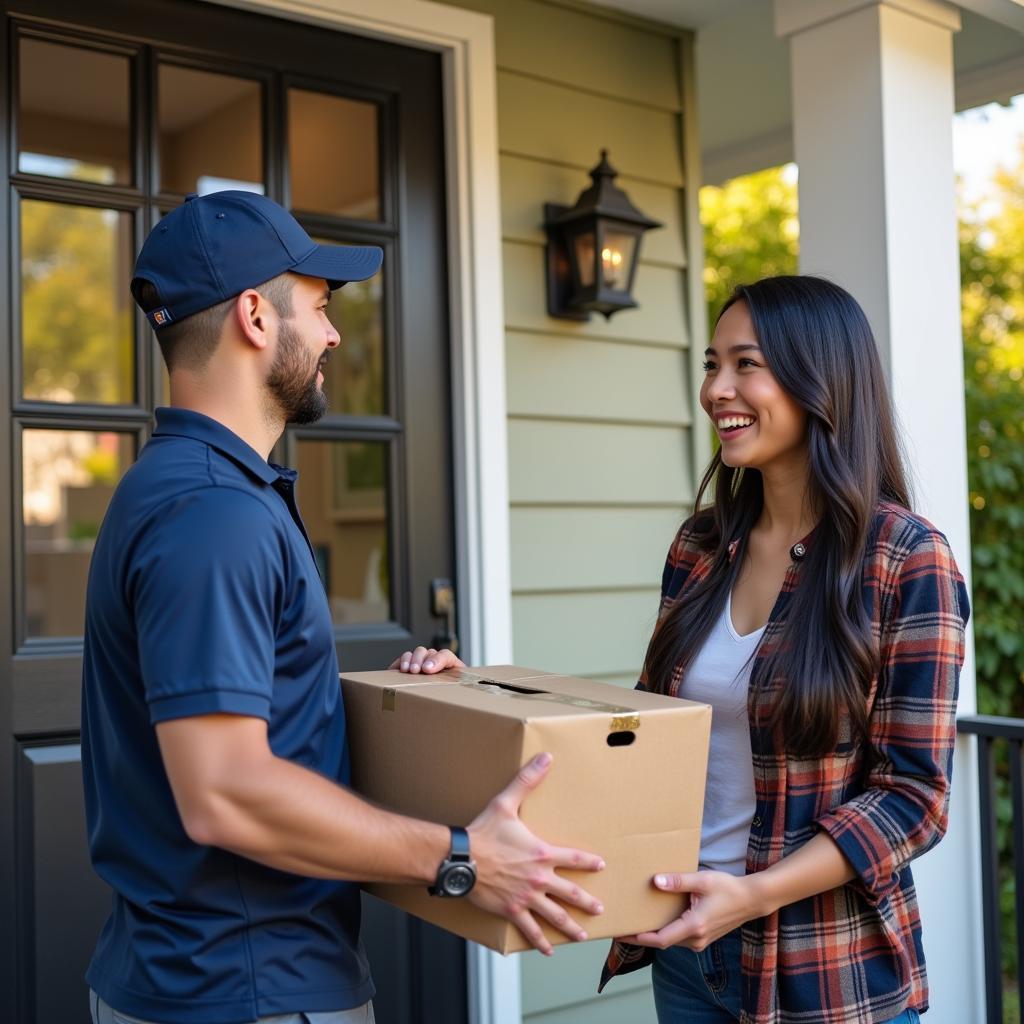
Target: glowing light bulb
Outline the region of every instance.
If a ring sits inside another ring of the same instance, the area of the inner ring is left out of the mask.
[[[623,253],[619,250],[607,246],[602,249],[602,262],[603,276],[606,283],[614,287],[619,287],[619,275],[623,261]]]

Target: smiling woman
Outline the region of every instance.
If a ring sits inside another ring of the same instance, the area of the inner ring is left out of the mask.
[[[768,472],[778,472],[780,465],[787,462],[798,472],[806,475],[806,440],[807,413],[779,384],[757,342],[749,307],[745,301],[736,301],[721,316],[711,347],[706,350],[705,377],[700,394],[701,405],[714,424],[722,445],[721,458],[725,464],[734,468],[746,465]]]
[[[958,682],[969,598],[944,536],[911,511],[887,388],[870,328],[861,308],[845,290],[821,278],[771,277],[736,289],[720,316],[707,355],[700,401],[722,441],[703,479],[692,517],[679,529],[663,577],[662,607],[639,685],[653,691],[710,702],[714,711],[698,873],[656,875],[654,885],[691,896],[682,915],[658,932],[625,937],[612,947],[604,978],[652,962],[655,1000],[660,1022],[802,1019],[809,1023],[880,1021],[911,1024],[928,1002],[916,899],[907,862],[937,842],[945,828]],[[885,936],[869,948],[852,939],[858,935]]]
[[[714,423],[721,414],[734,423],[737,413],[752,419],[751,426],[721,430],[722,444],[705,475],[697,501],[715,483],[714,523],[721,536],[756,554],[761,548],[780,552],[780,563],[771,563],[775,594],[781,586],[791,547],[815,532],[815,553],[808,561],[808,581],[794,601],[811,641],[778,656],[789,683],[775,715],[779,724],[796,712],[789,744],[809,751],[829,745],[843,707],[861,725],[865,714],[860,697],[872,664],[864,612],[855,596],[855,585],[879,501],[910,507],[889,397],[869,325],[859,305],[842,288],[812,277],[777,277],[738,288],[721,313],[711,344],[701,396],[702,406]],[[651,643],[647,664],[658,684],[667,685],[676,666],[681,632],[693,643],[702,641],[728,592],[738,587],[733,603],[742,609],[746,579],[760,579],[764,573],[741,573],[746,550],[733,560],[733,569],[705,589],[707,600],[681,607]]]

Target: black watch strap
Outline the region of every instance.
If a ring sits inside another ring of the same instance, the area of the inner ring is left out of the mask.
[[[441,897],[463,897],[474,887],[476,879],[476,867],[471,857],[469,834],[466,829],[458,826],[450,826],[450,851],[439,866],[435,882],[428,889],[429,895]]]
[[[457,826],[449,826],[451,835],[451,846],[449,858],[454,861],[470,861],[470,842],[468,832],[465,828]]]

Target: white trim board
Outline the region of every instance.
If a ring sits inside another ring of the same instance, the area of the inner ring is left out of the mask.
[[[504,328],[497,128],[496,73],[492,17],[422,0],[308,0],[204,0],[262,14],[302,21],[440,52],[443,63],[449,257],[456,549],[460,633],[469,658],[482,665],[512,661],[512,632]],[[468,947],[470,1024],[522,1024],[519,959],[504,958],[472,943]]]

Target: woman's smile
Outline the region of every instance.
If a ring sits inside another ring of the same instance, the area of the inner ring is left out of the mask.
[[[757,417],[749,414],[727,411],[714,414],[714,421],[719,438],[723,443],[743,436],[756,421]]]

